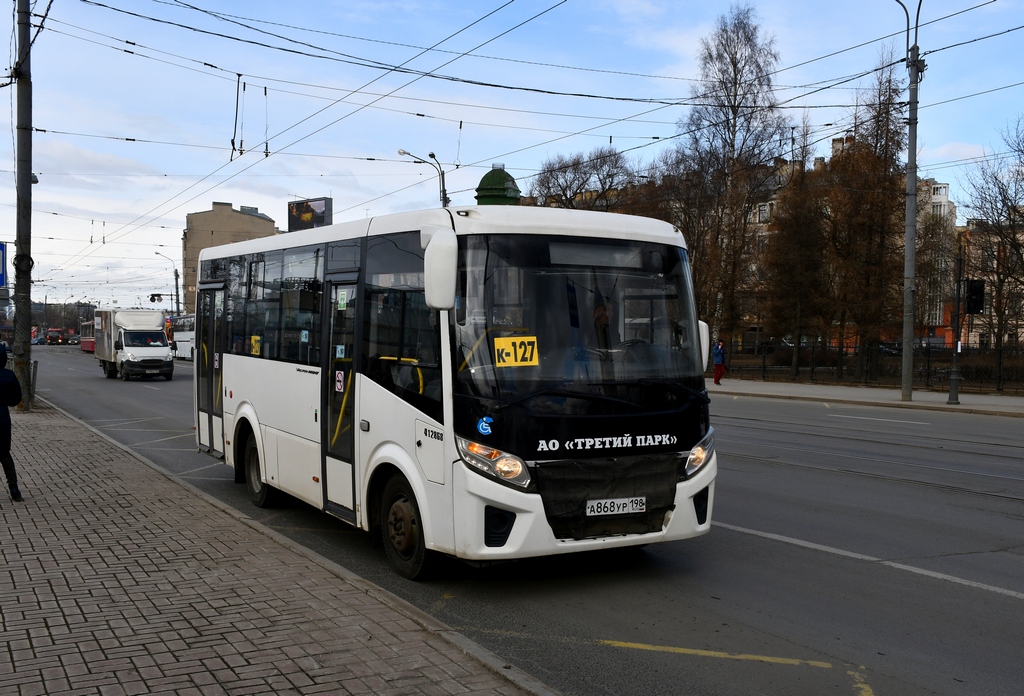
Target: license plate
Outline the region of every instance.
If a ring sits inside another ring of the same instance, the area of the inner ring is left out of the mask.
[[[159,370],[155,369],[149,369],[145,371],[147,375],[148,374],[158,374],[159,372]]]
[[[597,500],[590,500],[586,502],[586,516],[596,516],[641,513],[646,511],[646,497],[639,497]]]

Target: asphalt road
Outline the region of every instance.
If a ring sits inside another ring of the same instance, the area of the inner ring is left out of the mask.
[[[631,550],[522,561],[480,569],[450,560],[430,582],[411,583],[395,575],[369,536],[294,500],[270,511],[253,508],[225,465],[195,451],[191,419],[191,363],[177,362],[174,382],[105,380],[94,358],[71,347],[33,347],[33,359],[39,360],[38,393],[185,480],[411,602],[565,694],[1020,694],[1024,673],[1024,430],[1015,419],[749,398],[716,398],[712,405],[720,467],[712,533],[698,539]]]

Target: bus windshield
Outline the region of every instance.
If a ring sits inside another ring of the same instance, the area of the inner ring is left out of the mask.
[[[519,406],[531,413],[552,416],[637,414],[680,409],[695,398],[705,399],[698,324],[693,314],[692,287],[684,248],[636,241],[536,235],[461,236],[457,303],[453,318],[454,338],[455,396],[488,402],[490,409]]]

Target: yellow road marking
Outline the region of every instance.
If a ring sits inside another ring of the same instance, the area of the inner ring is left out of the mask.
[[[851,670],[846,673],[854,679],[854,688],[858,696],[874,696],[874,693],[871,687],[865,682],[862,674]]]
[[[666,646],[660,646],[628,642],[605,640],[599,640],[598,644],[614,647],[681,654],[727,659],[753,661],[775,664],[794,665],[806,665],[821,668],[832,668],[832,664],[827,662],[802,660],[787,658],[747,654],[732,654],[724,652]],[[870,692],[866,693],[862,692],[862,696],[870,696]]]

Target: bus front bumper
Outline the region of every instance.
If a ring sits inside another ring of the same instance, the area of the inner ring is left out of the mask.
[[[460,521],[455,528],[455,555],[461,559],[482,561],[523,558],[640,545],[691,538],[710,532],[718,455],[713,455],[711,461],[691,478],[676,485],[674,508],[667,513],[661,530],[642,534],[626,534],[596,538],[578,539],[556,538],[546,516],[540,494],[517,491],[474,472],[460,462],[456,462],[453,473],[455,518]]]

